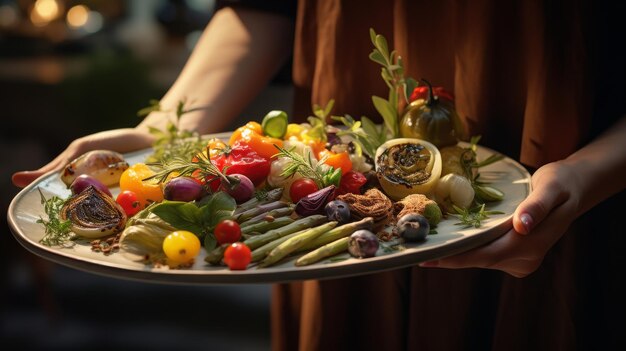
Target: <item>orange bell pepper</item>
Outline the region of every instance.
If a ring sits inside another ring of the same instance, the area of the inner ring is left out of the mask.
[[[259,155],[269,160],[279,152],[274,145],[281,147],[283,146],[283,141],[279,139],[263,135],[262,129],[260,124],[256,122],[248,122],[245,126],[238,128],[232,135],[229,141],[229,145],[233,146],[237,144],[242,145],[247,145]]]
[[[319,153],[318,156],[320,160],[324,157],[328,156],[324,163],[331,166],[335,169],[341,169],[342,175],[352,170],[352,163],[350,159],[349,155],[347,151],[336,153],[326,150]]]

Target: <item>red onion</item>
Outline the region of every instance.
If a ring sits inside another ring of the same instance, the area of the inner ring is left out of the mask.
[[[84,174],[79,176],[71,183],[70,187],[72,194],[79,194],[90,186],[93,186],[109,196],[112,197],[111,193],[107,186],[97,179],[87,174]]]
[[[333,199],[335,195],[336,188],[334,185],[330,185],[330,186],[323,188],[304,197],[296,204],[296,213],[302,216],[308,216],[316,214],[323,214],[325,205]]]
[[[164,193],[164,198],[168,200],[189,202],[198,199],[204,195],[204,189],[202,185],[195,180],[189,177],[177,177],[170,180],[165,186],[163,191]]]
[[[220,189],[224,191],[233,197],[237,203],[242,203],[251,199],[254,194],[255,189],[254,185],[250,179],[246,176],[241,174],[230,174],[227,176],[231,181],[229,184],[226,180],[222,179]]]

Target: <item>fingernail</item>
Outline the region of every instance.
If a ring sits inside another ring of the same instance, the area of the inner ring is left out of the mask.
[[[439,261],[426,261],[419,264],[420,267],[437,267],[439,265]]]
[[[526,230],[526,234],[530,233],[531,230],[533,225],[533,221],[532,217],[528,214],[526,213],[522,213],[524,214],[520,215],[520,220]]]

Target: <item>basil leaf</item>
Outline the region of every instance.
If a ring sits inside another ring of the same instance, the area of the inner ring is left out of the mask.
[[[207,234],[204,239],[204,247],[207,252],[209,252],[213,250],[217,247],[217,242],[213,234]]]
[[[195,204],[186,202],[174,201],[165,201],[153,207],[152,212],[166,222],[178,229],[190,231],[200,237],[202,236],[204,232],[202,222],[202,217],[201,210]]]
[[[200,216],[205,229],[209,232],[212,232],[213,228],[222,220],[232,217],[236,207],[236,202],[231,196],[224,192],[217,192],[211,196],[204,206],[200,207]]]

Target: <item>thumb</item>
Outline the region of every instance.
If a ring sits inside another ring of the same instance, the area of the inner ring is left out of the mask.
[[[562,184],[558,182],[553,178],[547,179],[544,178],[540,181],[533,182],[534,189],[528,197],[522,201],[515,211],[513,217],[513,227],[518,234],[529,234],[534,227],[539,223],[554,209],[566,201],[568,197],[567,193]]]

